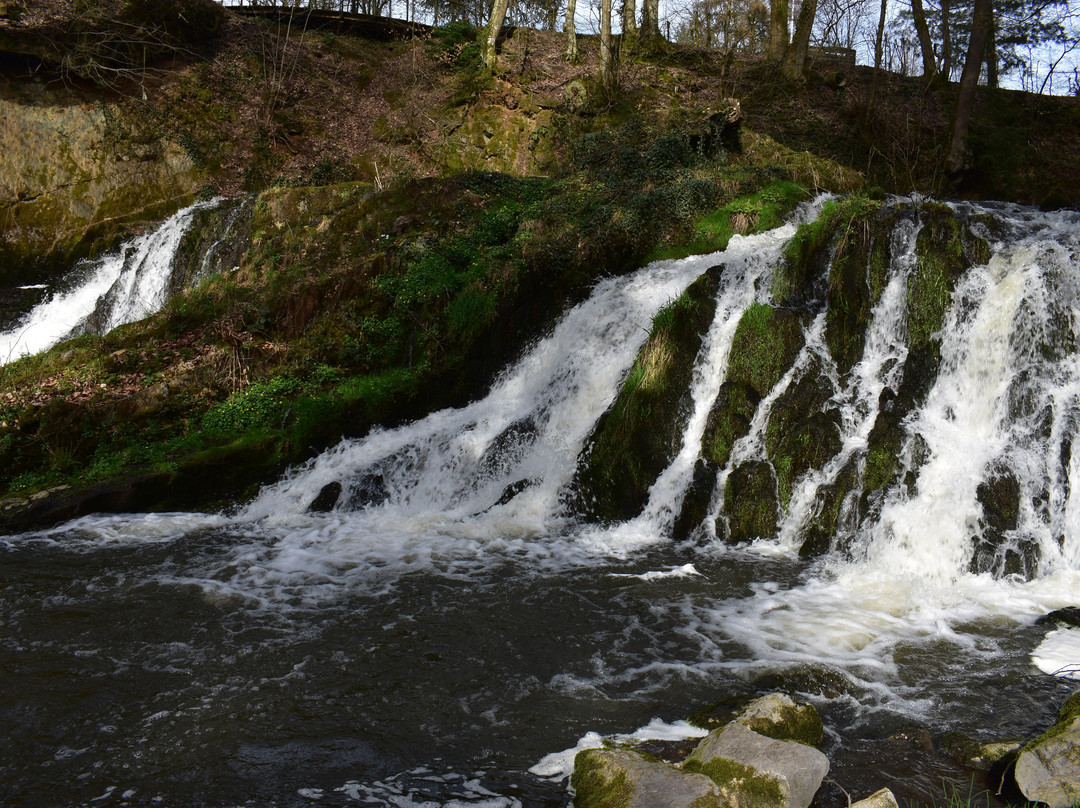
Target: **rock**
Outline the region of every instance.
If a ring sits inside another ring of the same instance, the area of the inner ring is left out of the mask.
[[[1035,623],[1041,625],[1047,624],[1080,627],[1080,607],[1066,607],[1052,611],[1041,617]]]
[[[868,797],[851,804],[850,808],[898,808],[898,804],[894,795],[889,788],[883,788]]]
[[[722,729],[711,732],[683,764],[685,770],[706,774],[717,784],[725,801],[740,808],[808,808],[829,769],[829,761],[821,752],[799,742],[775,740],[756,733],[735,720]]]
[[[325,513],[331,511],[334,507],[338,500],[342,491],[342,486],[340,482],[334,481],[324,486],[316,497],[312,502],[307,509],[309,513]]]
[[[984,743],[976,741],[959,732],[949,732],[941,740],[941,747],[954,759],[966,767],[983,771],[989,771],[998,763],[1016,755],[1017,751],[1022,747],[1023,742],[1018,740],[995,741]]]
[[[819,746],[825,737],[822,722],[816,708],[809,704],[796,702],[784,693],[771,693],[753,701],[738,714],[735,720],[739,723],[757,733],[776,740],[787,741],[795,741],[813,747]]]
[[[1041,736],[1024,747],[1017,760],[1015,767],[1015,779],[1024,796],[1032,802],[1041,802],[1052,808],[1069,808],[1080,802],[1080,692],[1069,698],[1059,712],[1058,721]]]
[[[661,762],[649,760],[632,751],[613,749],[591,749],[577,753],[571,784],[575,792],[574,808],[688,808],[693,805],[699,808],[719,804],[720,788],[705,775],[686,772]]]

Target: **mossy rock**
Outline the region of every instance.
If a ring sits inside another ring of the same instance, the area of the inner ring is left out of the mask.
[[[800,556],[805,559],[823,555],[831,550],[837,542],[846,508],[853,510],[857,519],[857,508],[852,508],[851,494],[855,490],[859,479],[857,459],[852,456],[831,482],[819,486],[812,509],[813,514],[804,531],[804,538],[799,550]]]
[[[767,305],[755,303],[748,308],[740,320],[733,338],[725,380],[749,386],[759,399],[767,395],[795,360],[805,341],[804,328],[808,321],[807,314],[788,309],[778,309]]]
[[[777,532],[779,503],[777,497],[776,477],[772,465],[764,461],[750,461],[737,466],[728,476],[724,494],[724,510],[718,521],[718,533],[725,535],[728,542],[736,544],[751,541],[758,538],[775,536]],[[726,524],[726,531],[720,531]]]
[[[789,386],[774,403],[766,430],[766,450],[776,472],[780,507],[787,508],[794,482],[809,470],[820,468],[839,451],[842,445],[840,434],[840,412],[835,406],[826,408],[833,391],[826,377],[815,361],[795,384]]]
[[[755,389],[748,383],[728,380],[724,382],[719,389],[717,397],[710,411],[702,438],[702,456],[711,463],[722,468],[727,462],[736,441],[747,434],[753,417],[761,398]]]
[[[840,373],[845,375],[862,356],[872,310],[879,301],[887,280],[887,273],[891,260],[890,246],[891,236],[901,213],[894,208],[876,211],[860,209],[840,233],[829,270],[825,341]]]
[[[815,707],[808,703],[801,703],[782,693],[770,693],[755,700],[740,711],[735,720],[753,731],[770,738],[785,741],[795,741],[815,748],[820,747],[824,739],[824,731],[822,721]]]
[[[709,515],[709,509],[715,487],[719,466],[700,458],[696,461],[691,483],[684,497],[680,512],[672,529],[672,538],[678,542],[690,537],[698,527],[702,525]]]
[[[989,572],[998,577],[1017,575],[1027,579],[1036,572],[1039,556],[1037,542],[1010,534],[1018,527],[1021,492],[1019,481],[1009,469],[1000,468],[993,471],[976,489],[976,497],[983,509],[980,534],[977,538],[970,566],[972,572],[979,573]]]
[[[715,296],[719,282],[719,268],[713,268],[693,283],[682,296],[656,316],[651,332],[613,405],[597,424],[587,459],[574,485],[585,513],[592,518],[605,521],[630,518],[639,512],[645,503],[649,487],[673,459],[679,448],[695,360],[715,311]]]
[[[576,808],[655,808],[658,804],[672,808],[725,808],[726,804],[720,798],[720,791],[710,779],[704,776],[684,771],[657,760],[653,760],[636,752],[622,749],[590,749],[577,753],[570,782],[575,793],[573,804]]]

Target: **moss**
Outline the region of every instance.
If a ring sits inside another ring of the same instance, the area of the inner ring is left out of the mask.
[[[814,514],[807,525],[799,552],[801,558],[810,558],[825,554],[832,549],[839,530],[842,511],[858,481],[858,468],[856,459],[852,456],[832,481],[818,488],[811,511]]]
[[[573,804],[577,808],[625,808],[629,803],[635,788],[624,772],[611,770],[600,750],[584,750],[575,757],[574,769],[570,781],[575,793]]]
[[[823,724],[817,710],[810,705],[797,705],[781,708],[775,720],[768,720],[764,718],[748,719],[740,719],[740,723],[761,735],[783,741],[794,741],[817,749],[824,740],[824,731]]]
[[[776,808],[785,804],[785,795],[782,787],[778,780],[760,772],[753,767],[728,759],[719,757],[703,762],[692,757],[683,764],[684,770],[705,775],[714,781],[724,793],[737,795],[738,804],[747,808]]]
[[[803,343],[802,318],[793,312],[778,310],[766,305],[754,303],[745,311],[737,327],[729,356],[726,380],[747,384],[759,397],[763,397],[771,390],[794,361]]]
[[[1080,691],[1072,695],[1064,702],[1059,710],[1055,723],[1039,736],[1026,744],[1020,752],[1030,750],[1066,732],[1080,716]]]
[[[641,510],[649,488],[677,452],[685,413],[683,405],[693,375],[693,363],[715,311],[715,295],[719,279],[718,273],[710,271],[693,283],[681,297],[655,315],[650,333],[610,410],[602,417],[594,432],[591,451],[574,485],[583,495],[583,504],[591,517],[604,520],[630,517]]]
[[[743,382],[725,381],[721,386],[706,423],[702,443],[702,456],[721,469],[728,461],[735,442],[749,431],[750,424],[761,397],[750,385]]]
[[[726,517],[726,537],[729,542],[736,543],[751,541],[758,538],[775,536],[777,531],[779,503],[777,497],[776,476],[772,465],[763,461],[751,461],[738,466],[729,474],[725,488],[723,513]]]

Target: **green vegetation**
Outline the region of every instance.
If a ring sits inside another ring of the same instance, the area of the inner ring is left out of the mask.
[[[569,781],[576,794],[574,801],[575,808],[625,808],[633,795],[634,787],[624,772],[612,772],[600,750],[591,749],[579,752],[575,758],[574,770]]]
[[[775,808],[784,804],[785,800],[784,791],[777,779],[761,773],[752,767],[735,761],[720,757],[704,762],[691,756],[683,765],[684,770],[706,775],[721,787],[722,791],[729,794],[733,792],[738,795],[738,804],[750,808]]]
[[[591,451],[577,481],[577,487],[589,493],[584,503],[587,512],[599,519],[627,518],[641,509],[648,489],[677,452],[685,414],[683,405],[691,379],[694,361],[715,311],[715,295],[719,279],[717,273],[710,271],[694,282],[681,297],[663,309],[654,318],[651,331],[611,409],[602,417],[594,432]]]

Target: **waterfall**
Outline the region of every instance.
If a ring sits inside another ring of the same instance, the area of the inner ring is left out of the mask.
[[[80,262],[54,293],[36,306],[11,329],[0,334],[0,364],[46,350],[60,341],[88,331],[104,334],[120,325],[141,319],[160,310],[167,298],[177,250],[197,211],[215,208],[221,199],[196,203],[179,211],[155,229],[127,241],[117,250],[90,261]]]
[[[30,794],[52,789],[72,805],[100,794],[207,794],[232,802],[330,799],[384,805],[563,805],[567,775],[577,737],[587,746],[639,736],[677,738],[698,732],[680,720],[712,703],[777,688],[818,704],[839,772],[895,753],[898,726],[1004,737],[1028,733],[1070,683],[1043,673],[1075,673],[1080,644],[1073,629],[1049,631],[1034,620],[1052,609],[1077,605],[1080,580],[1080,214],[988,205],[931,206],[896,199],[875,215],[871,248],[844,266],[840,235],[820,255],[806,293],[780,301],[788,242],[820,202],[777,231],[733,240],[723,253],[662,262],[601,282],[469,405],[343,441],[264,488],[253,500],[226,512],[92,515],[47,530],[0,538],[9,581],[3,601],[12,702],[29,723],[9,746]],[[577,485],[641,353],[683,309],[672,305],[692,286],[716,295],[692,311],[704,334],[680,369],[674,444],[632,519],[598,523]],[[733,505],[726,488],[743,465],[782,467],[776,423],[801,425],[792,412],[807,401],[829,420],[828,447],[768,491],[776,529],[741,540],[723,528]],[[778,363],[746,399],[737,435],[706,459],[721,392],[737,383],[740,326],[768,308],[791,332]],[[951,271],[936,332],[917,344],[914,299],[925,280],[927,240],[953,230],[985,240]],[[832,270],[842,265],[867,279],[858,340],[837,346]],[[805,539],[833,509],[828,536],[808,552]],[[676,529],[692,511],[700,524],[687,534]]]

